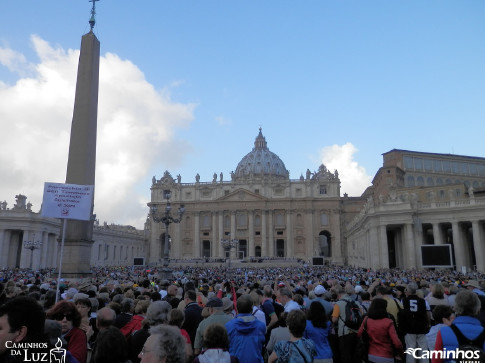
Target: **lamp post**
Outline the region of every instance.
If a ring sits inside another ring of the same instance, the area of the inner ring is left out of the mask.
[[[228,267],[228,271],[231,267],[231,250],[236,247],[236,249],[240,241],[237,239],[232,239],[228,238],[230,239],[221,239],[221,244],[224,249],[224,250],[229,252]]]
[[[173,218],[171,211],[172,207],[170,202],[171,192],[170,190],[164,190],[164,197],[166,200],[165,212],[161,215],[158,214],[158,208],[155,204],[151,206],[151,215],[154,222],[158,223],[162,222],[165,226],[164,247],[163,263],[162,276],[163,279],[171,279],[172,275],[172,272],[169,268],[169,225],[172,223],[180,223],[182,219],[183,214],[185,210],[183,204],[181,204],[178,210],[179,218]]]
[[[35,232],[31,241],[24,241],[23,243],[23,247],[30,250],[31,251],[30,260],[30,268],[32,271],[33,263],[33,253],[35,249],[40,249],[42,245],[42,241],[35,241]]]

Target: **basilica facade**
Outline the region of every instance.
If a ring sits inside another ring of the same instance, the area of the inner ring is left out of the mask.
[[[180,175],[174,178],[167,170],[161,179],[153,178],[150,207],[156,206],[159,211],[163,211],[166,205],[163,193],[168,189],[171,193],[171,202],[173,206],[184,205],[185,212],[180,223],[170,225],[170,257],[176,259],[205,258],[226,258],[228,251],[221,246],[221,239],[237,239],[239,243],[232,256],[238,259],[265,258],[301,259],[306,260],[316,256],[335,263],[344,263],[344,251],[342,243],[342,216],[343,200],[340,196],[340,182],[337,170],[331,172],[322,164],[317,171],[307,170],[306,175],[294,180],[289,178],[289,174],[282,160],[268,148],[267,142],[260,129],[251,151],[240,161],[228,181],[224,180],[222,174],[214,176],[212,181],[201,181],[197,174],[193,183],[182,183]],[[165,226],[150,219],[150,240],[149,261],[155,263],[163,258],[165,238]]]
[[[185,210],[180,222],[168,225],[170,259],[221,259],[229,257],[241,260],[256,259],[300,259],[311,263],[316,261],[376,268],[426,268],[421,252],[423,245],[448,245],[451,251],[451,267],[460,270],[485,270],[485,158],[396,150],[383,153],[383,165],[376,174],[372,183],[360,197],[341,196],[338,171],[329,171],[323,164],[314,172],[309,171],[298,179],[291,179],[282,160],[268,148],[266,140],[260,129],[251,151],[241,159],[228,181],[215,174],[212,181],[201,181],[197,174],[193,183],[182,183],[180,174],[174,178],[167,170],[160,179],[153,177],[149,208],[156,206],[158,211],[164,211],[167,204],[164,192],[170,191],[172,207],[184,206]],[[149,234],[147,261],[159,264],[164,254],[166,226],[149,218],[146,223]],[[238,239],[238,246],[230,252],[222,247],[221,240]]]

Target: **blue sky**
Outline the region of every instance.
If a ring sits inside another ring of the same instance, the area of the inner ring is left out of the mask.
[[[260,125],[271,149],[283,160],[293,179],[308,169],[316,170],[323,161],[330,170],[338,169],[342,182],[342,191],[352,196],[360,195],[382,164],[382,154],[394,148],[485,157],[483,143],[485,108],[485,3],[481,1],[216,1],[144,1],[102,0],[96,3],[96,34],[101,43],[102,53],[98,127],[98,154],[95,210],[102,221],[140,226],[146,215],[152,176],[161,177],[167,168],[174,176],[181,174],[183,182],[192,182],[198,172],[203,182],[211,180],[213,172],[229,175],[243,156],[250,151]],[[80,37],[88,31],[91,3],[78,0],[28,0],[3,3],[0,19],[0,121],[4,136],[0,148],[0,173],[3,177],[0,199],[13,203],[15,194],[24,193],[39,209],[44,181],[64,182]]]

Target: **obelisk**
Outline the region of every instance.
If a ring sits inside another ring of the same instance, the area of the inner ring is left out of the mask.
[[[92,15],[90,22],[91,28],[90,32],[82,36],[74,104],[66,178],[66,184],[95,185],[96,144],[97,134],[97,120],[100,52],[100,43],[93,32],[95,9],[95,0],[90,0],[93,2]],[[90,269],[91,251],[93,242],[93,219],[88,221],[68,220],[65,237],[65,241],[61,272],[63,277],[77,279],[91,276]]]

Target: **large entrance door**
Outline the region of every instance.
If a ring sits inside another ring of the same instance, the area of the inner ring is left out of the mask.
[[[248,250],[247,241],[245,240],[239,240],[237,258],[242,259],[248,256]]]
[[[327,231],[323,231],[319,233],[319,256],[326,257],[331,257],[331,236],[329,232]]]
[[[277,239],[276,242],[276,257],[285,257],[285,244],[284,239]]]
[[[206,240],[203,240],[202,243],[202,257],[211,257],[211,245],[210,241]]]

